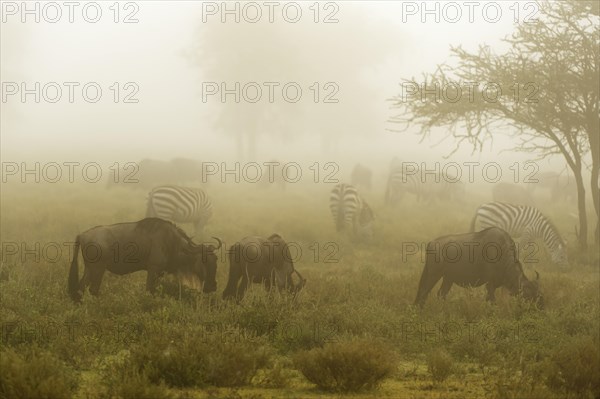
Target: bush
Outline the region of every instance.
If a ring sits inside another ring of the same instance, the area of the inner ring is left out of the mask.
[[[258,383],[262,386],[269,388],[285,388],[289,386],[291,380],[296,372],[291,369],[292,363],[287,359],[278,359],[267,369],[263,370],[263,372],[260,376]]]
[[[152,384],[144,374],[134,373],[123,375],[119,384],[111,387],[111,391],[119,398],[127,399],[130,398],[159,398],[168,399],[174,397],[168,390],[164,383],[158,384]]]
[[[63,398],[72,397],[76,386],[74,377],[69,369],[59,359],[49,352],[36,347],[26,350],[23,355],[12,349],[3,350],[0,354],[0,397],[5,398],[23,399],[36,398]]]
[[[218,386],[239,386],[249,383],[260,368],[265,366],[268,362],[270,355],[261,339],[246,340],[239,336],[230,335],[226,336],[215,335],[192,334],[169,342],[159,338],[155,338],[152,343],[146,343],[133,350],[129,362],[134,371],[145,374],[152,383],[159,384],[163,381],[168,385],[178,387],[201,386],[208,384]]]
[[[294,358],[294,363],[308,380],[323,390],[337,392],[356,392],[375,388],[380,382],[394,371],[396,363],[391,351],[386,345],[368,340],[357,340],[328,344],[323,347],[300,352]]]
[[[551,356],[547,371],[547,383],[549,387],[553,389],[576,393],[581,396],[590,391],[596,397],[600,397],[600,355],[598,343],[587,337],[575,340],[557,349]]]
[[[435,382],[441,382],[445,380],[453,373],[454,369],[454,362],[452,358],[449,353],[442,349],[437,349],[429,353],[427,360],[428,370],[432,377]]]

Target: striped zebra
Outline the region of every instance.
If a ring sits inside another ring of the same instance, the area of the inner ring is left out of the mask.
[[[555,226],[536,208],[532,206],[520,205],[514,205],[501,202],[491,202],[480,206],[477,210],[471,224],[471,232],[479,231],[492,226],[500,228],[506,231],[513,237],[520,237],[525,240],[534,239],[541,239],[544,243],[550,255],[553,262],[563,267],[568,266],[568,262],[566,249],[566,245]]]
[[[195,230],[195,234],[200,235],[204,226],[212,214],[212,205],[207,195],[202,189],[168,185],[156,187],[149,193],[147,201],[147,208],[146,217],[156,217],[171,221],[178,223],[193,223]]]
[[[347,184],[338,184],[332,189],[330,197],[330,210],[332,214],[337,231],[350,231],[356,237],[366,239],[372,238],[372,223],[374,220],[374,215],[371,209],[365,200],[361,198],[357,190],[354,186]]]
[[[412,173],[406,173],[400,165],[391,169],[386,186],[385,199],[386,205],[391,205],[396,203],[402,199],[403,195],[407,193],[415,196],[418,202],[425,201],[430,202],[434,200],[462,199],[464,196],[464,184],[453,177],[440,173],[435,175],[429,174],[422,174],[420,170],[417,170]]]

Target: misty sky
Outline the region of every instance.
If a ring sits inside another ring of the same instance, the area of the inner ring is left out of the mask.
[[[7,20],[2,25],[2,82],[35,82],[98,82],[104,91],[99,103],[86,103],[76,88],[73,105],[64,99],[55,104],[42,102],[37,104],[30,99],[24,104],[15,95],[2,102],[2,160],[93,160],[136,161],[145,157],[163,159],[179,156],[211,160],[235,156],[233,137],[215,129],[215,108],[201,102],[201,86],[203,79],[202,59],[192,62],[185,56],[202,42],[204,29],[219,23],[218,16],[210,16],[207,23],[202,23],[202,3],[190,1],[170,2],[135,2],[140,7],[135,16],[140,22],[132,24],[113,23],[109,3],[102,3],[103,18],[96,24],[86,23],[76,11],[74,23],[66,22],[66,15],[57,23],[20,21],[20,15],[2,15]],[[399,83],[403,78],[420,77],[422,72],[433,72],[437,64],[448,61],[450,45],[461,44],[472,51],[485,42],[495,50],[502,51],[501,39],[512,32],[514,24],[509,2],[502,2],[504,15],[497,24],[487,22],[476,12],[476,21],[470,24],[465,15],[459,23],[434,22],[432,17],[424,24],[414,15],[403,23],[401,2],[339,2],[339,25],[323,27],[303,19],[301,24],[288,24],[276,13],[276,24],[280,24],[284,36],[288,28],[306,39],[289,43],[292,49],[315,45],[316,40],[329,29],[347,29],[350,33],[354,25],[361,26],[360,37],[345,37],[342,42],[329,46],[330,56],[358,60],[366,44],[386,56],[371,63],[364,61],[358,81],[374,94],[364,98],[353,98],[353,92],[340,85],[339,102],[352,98],[358,108],[345,113],[346,118],[361,124],[364,134],[345,135],[341,132],[328,131],[336,120],[329,120],[321,124],[308,121],[304,130],[285,142],[266,133],[260,136],[257,155],[261,159],[317,156],[324,158],[331,154],[321,154],[321,138],[329,134],[341,136],[331,156],[342,155],[357,159],[375,159],[387,162],[394,155],[407,160],[419,158],[430,160],[449,153],[453,143],[449,139],[434,147],[440,138],[432,138],[419,145],[417,135],[392,133],[386,130],[395,127],[385,120],[394,114],[386,100],[399,92]],[[124,96],[123,84],[134,81],[139,87],[136,104],[113,103],[109,86],[118,81]],[[474,157],[481,160],[506,160],[521,156],[499,152],[511,143],[498,136],[492,149]],[[300,65],[291,74],[309,82],[314,77],[303,74],[304,67]],[[465,148],[452,159],[463,159],[470,156],[471,148]],[[337,65],[328,72],[333,81],[340,72]],[[286,60],[270,59],[263,62],[276,66]],[[241,28],[256,29],[255,25],[241,22]],[[320,62],[320,58],[306,60],[307,64]],[[130,10],[120,10],[122,19]],[[270,43],[256,43],[257,49]],[[309,13],[307,2],[302,11]]]

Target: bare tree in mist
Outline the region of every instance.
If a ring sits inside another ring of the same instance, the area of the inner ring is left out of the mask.
[[[234,82],[255,82],[261,85],[265,82],[281,83],[275,89],[275,101],[270,104],[267,97],[268,89],[263,86],[263,99],[255,103],[235,102],[232,95],[227,96],[227,100],[210,108],[215,110],[214,128],[235,138],[238,159],[254,159],[257,154],[256,142],[260,134],[268,135],[270,140],[290,141],[301,135],[314,135],[317,141],[320,135],[322,151],[333,146],[338,139],[347,135],[369,134],[380,120],[376,113],[380,106],[375,99],[369,102],[371,109],[365,109],[364,101],[374,97],[374,91],[361,76],[369,66],[382,62],[386,54],[396,43],[389,38],[381,24],[372,23],[366,19],[361,4],[341,4],[336,23],[313,23],[313,14],[304,15],[301,21],[295,24],[285,22],[280,19],[270,24],[264,17],[259,23],[233,22],[222,23],[217,18],[202,24],[194,47],[188,53],[188,57],[199,69],[203,82],[227,82],[227,88],[233,88]],[[288,82],[298,82],[303,90],[302,99],[296,103],[284,102],[281,97],[282,86]],[[315,103],[315,92],[308,89],[318,81],[319,97]],[[325,96],[334,92],[337,102],[324,102]],[[334,83],[325,88],[328,82]]]
[[[560,2],[542,2],[539,18],[536,22],[520,24],[511,37],[504,40],[511,46],[505,54],[495,54],[487,47],[481,46],[477,53],[470,53],[458,46],[451,49],[458,62],[456,66],[442,65],[434,72],[425,76],[426,87],[443,86],[451,82],[469,82],[492,83],[498,85],[487,93],[475,89],[472,100],[464,89],[458,101],[439,101],[431,95],[415,101],[406,101],[402,96],[394,97],[394,106],[403,110],[402,114],[392,118],[392,122],[420,125],[423,137],[430,135],[433,127],[446,127],[448,135],[455,139],[457,147],[463,144],[472,145],[474,150],[480,150],[485,142],[492,141],[494,133],[509,128],[516,142],[514,150],[535,153],[540,159],[557,154],[562,155],[574,175],[577,186],[579,223],[578,236],[580,248],[587,249],[587,224],[585,200],[585,185],[582,176],[586,156],[591,152],[591,189],[596,215],[600,212],[598,185],[598,173],[600,165],[599,63],[599,11],[597,2],[568,0]],[[407,84],[418,85],[418,81],[413,78]],[[598,221],[595,236],[598,241]],[[455,98],[455,91],[447,97]],[[496,98],[499,86],[501,94]],[[483,96],[488,93],[487,101]]]

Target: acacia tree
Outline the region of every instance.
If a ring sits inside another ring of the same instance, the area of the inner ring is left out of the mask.
[[[503,54],[496,54],[486,46],[480,46],[477,52],[471,53],[460,47],[451,47],[452,56],[458,60],[454,68],[444,63],[435,72],[424,75],[424,87],[449,88],[446,98],[433,96],[421,96],[418,101],[407,101],[405,94],[394,98],[394,107],[402,109],[400,114],[392,117],[391,121],[404,123],[406,128],[412,125],[420,126],[422,137],[430,135],[433,127],[445,127],[447,133],[456,140],[455,152],[462,144],[472,145],[473,150],[481,150],[485,142],[493,140],[494,132],[507,131],[515,140],[514,150],[535,153],[540,159],[557,154],[562,155],[573,174],[577,185],[579,226],[578,239],[582,249],[587,248],[587,227],[585,188],[582,171],[586,167],[585,158],[591,152],[591,191],[597,218],[600,211],[598,184],[600,162],[599,67],[599,45],[598,2],[569,0],[562,2],[542,2],[540,18],[536,21],[518,26],[512,36],[505,39],[510,48]],[[404,80],[410,87],[418,86],[417,79]],[[472,82],[487,82],[485,89]],[[458,89],[454,82],[459,82],[466,90]],[[598,240],[598,221],[595,235]]]

